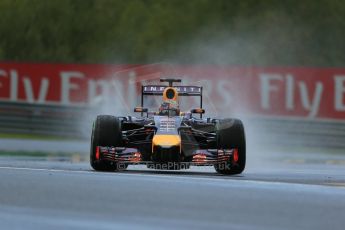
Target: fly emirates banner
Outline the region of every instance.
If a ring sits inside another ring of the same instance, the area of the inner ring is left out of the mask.
[[[135,106],[139,105],[142,85],[165,85],[159,82],[159,78],[182,78],[182,85],[203,86],[203,104],[206,111],[216,115],[229,114],[239,114],[251,116],[272,116],[338,120],[345,121],[345,68],[273,67],[268,68],[201,65],[173,65],[163,64],[141,65],[114,65],[92,64],[50,64],[28,63],[10,63],[2,62],[0,66],[0,101],[5,102],[42,104],[72,106],[93,106],[106,102],[108,106],[131,112]],[[194,105],[199,105],[199,97],[185,99]],[[185,98],[180,98],[181,104]]]

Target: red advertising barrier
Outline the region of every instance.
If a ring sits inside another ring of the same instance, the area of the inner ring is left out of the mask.
[[[204,90],[205,108],[214,114],[229,113],[237,113],[253,115],[298,117],[345,120],[345,69],[337,68],[295,68],[291,67],[267,68],[200,66],[188,66],[160,64],[146,65],[103,65],[45,64],[19,63],[0,63],[0,100],[2,101],[65,105],[70,106],[81,106],[97,104],[101,101],[108,101],[116,106],[130,110],[139,103],[139,90],[141,84],[158,83],[160,77],[175,76],[183,78],[183,85],[189,84],[203,86]]]

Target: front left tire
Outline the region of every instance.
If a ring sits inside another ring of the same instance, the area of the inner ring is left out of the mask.
[[[94,122],[92,132],[91,138],[90,159],[90,164],[93,169],[97,171],[115,171],[119,169],[117,163],[113,162],[106,161],[101,159],[96,159],[96,150],[97,146],[111,146],[115,147],[122,146],[122,142],[121,121],[117,117],[109,115],[99,115]],[[125,166],[121,168],[126,168],[126,166]]]
[[[223,119],[219,120],[216,126],[217,142],[217,149],[236,149],[237,151],[236,162],[234,162],[234,157],[233,155],[229,162],[221,163],[215,165],[215,169],[218,173],[227,175],[231,175],[240,174],[244,171],[246,163],[246,143],[244,127],[242,121],[238,119]]]

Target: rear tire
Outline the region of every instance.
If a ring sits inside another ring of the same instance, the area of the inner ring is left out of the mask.
[[[217,148],[220,149],[234,149],[234,148],[238,149],[238,161],[235,163],[233,163],[233,158],[230,159],[230,161],[222,164],[217,164],[214,166],[216,171],[219,173],[229,175],[239,174],[243,172],[245,168],[246,160],[246,145],[244,127],[242,121],[238,119],[223,119],[219,120],[216,126],[217,140]]]
[[[97,171],[114,171],[118,169],[117,164],[113,162],[106,161],[99,159],[98,161],[96,158],[96,146],[107,146],[111,147],[111,146],[115,147],[122,146],[122,141],[121,122],[117,117],[108,115],[98,115],[93,125],[91,140],[90,159],[90,163],[91,167]]]

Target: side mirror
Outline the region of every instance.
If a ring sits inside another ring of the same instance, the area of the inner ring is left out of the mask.
[[[135,107],[134,110],[134,112],[147,113],[148,111],[148,109],[147,108],[139,107]]]
[[[196,114],[204,114],[205,112],[205,110],[201,108],[195,108],[197,109],[193,109],[192,108],[191,113]]]

